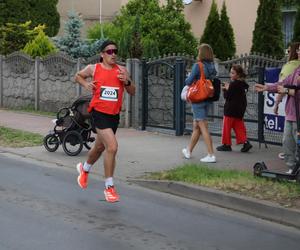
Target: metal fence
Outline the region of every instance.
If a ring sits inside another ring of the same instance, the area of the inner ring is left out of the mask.
[[[126,60],[126,66],[137,87],[135,98],[125,95],[121,115],[121,126],[127,127],[132,126],[136,128],[161,131],[178,135],[192,132],[192,115],[190,105],[180,100],[180,93],[186,78],[196,60],[192,57],[183,55],[169,55],[159,58],[146,60],[130,59]],[[7,56],[0,56],[0,107],[14,108],[29,107],[45,111],[56,111],[61,107],[70,105],[78,96],[88,94],[78,84],[74,84],[74,74],[87,65],[99,62],[99,56],[95,56],[85,60],[74,60],[63,54],[58,54],[42,59],[33,59],[22,53],[18,52]],[[246,81],[250,86],[247,96],[248,104],[245,117],[247,132],[250,139],[270,143],[281,143],[281,133],[265,129],[263,121],[263,96],[254,92],[253,85],[257,82],[263,82],[263,69],[269,67],[281,67],[287,60],[279,60],[260,54],[245,54],[226,61],[216,61],[218,77],[227,82],[230,69],[233,64],[239,64],[243,66],[248,74]],[[209,116],[209,129],[215,135],[221,135],[224,103],[222,95],[219,101],[213,103]]]
[[[184,85],[184,81],[196,60],[192,57],[182,56],[169,56],[148,61],[144,61],[142,65],[142,85],[143,91],[142,102],[143,108],[142,112],[143,116],[142,125],[142,129],[166,131],[179,135],[185,133],[190,133],[192,130],[192,118],[191,105],[187,103],[180,101],[180,91]],[[250,86],[247,95],[247,99],[248,103],[244,119],[249,139],[267,143],[280,144],[282,135],[280,132],[276,132],[265,129],[263,122],[263,95],[257,94],[254,90],[254,84],[258,82],[263,82],[263,76],[264,68],[271,67],[281,67],[287,60],[279,60],[260,54],[253,54],[249,55],[242,55],[223,62],[216,61],[218,72],[218,77],[223,81],[229,81],[229,73],[230,69],[233,64],[241,64],[247,73],[247,82]],[[218,102],[214,102],[209,113],[209,128],[212,134],[221,136],[222,130],[223,111],[225,101],[222,94]]]

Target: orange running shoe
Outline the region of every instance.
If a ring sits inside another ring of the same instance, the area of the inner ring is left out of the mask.
[[[78,170],[79,175],[77,179],[78,185],[83,189],[87,188],[88,184],[88,172],[84,171],[83,166],[83,164],[82,163],[78,163],[76,167],[77,167],[77,172]]]
[[[118,202],[120,200],[119,195],[118,195],[114,186],[110,186],[107,188],[105,188],[104,193],[106,201],[111,203],[116,202]]]

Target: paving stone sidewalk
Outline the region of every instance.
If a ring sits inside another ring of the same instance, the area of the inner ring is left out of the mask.
[[[190,136],[175,136],[158,133],[142,131],[134,129],[119,128],[117,134],[119,145],[116,174],[118,178],[136,177],[148,172],[164,170],[186,162],[193,162],[197,163],[201,157],[205,156],[206,149],[202,139],[197,145],[190,160],[183,159],[181,151],[189,142]],[[263,143],[260,148],[258,142],[252,142],[253,148],[247,153],[240,153],[240,146],[233,146],[233,152],[215,152],[217,159],[217,163],[210,164],[209,166],[219,168],[226,168],[243,169],[251,171],[255,162],[263,160],[267,163],[270,168],[278,170],[286,171],[283,161],[279,160],[277,156],[282,147],[270,145],[266,149]],[[46,135],[54,126],[51,120],[55,118],[21,112],[11,111],[0,109],[0,126],[8,127]],[[41,147],[14,149],[10,149],[18,153],[26,155],[29,157],[35,158],[67,166],[73,166],[79,161],[83,161],[86,157],[87,151],[84,149],[78,156],[72,157],[66,155],[60,146],[56,152],[52,153],[46,151],[42,145]],[[214,147],[220,144],[220,137],[213,137]],[[102,166],[102,161],[97,164]]]

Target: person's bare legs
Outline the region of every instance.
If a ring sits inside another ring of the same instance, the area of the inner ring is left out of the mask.
[[[118,144],[114,133],[112,129],[110,128],[106,128],[108,129],[97,129],[97,136],[98,134],[100,140],[103,144],[105,149],[104,162],[104,172],[105,178],[112,177],[113,177],[115,166],[115,158],[118,148]]]
[[[88,156],[86,162],[91,165],[93,165],[100,157],[102,153],[105,149],[104,145],[101,140],[101,139],[97,132],[96,137],[96,139],[94,144],[90,150],[88,152]]]
[[[199,139],[201,135],[201,131],[199,125],[198,127],[198,122],[194,120],[193,123],[193,129],[191,137],[190,143],[188,148],[190,153],[192,153],[193,150],[199,140]]]
[[[88,184],[88,173],[91,167],[100,157],[102,153],[105,149],[104,145],[101,141],[101,139],[97,133],[95,142],[91,149],[89,150],[88,155],[86,162],[87,163],[81,164],[83,163],[78,163],[76,167],[78,172],[79,172],[79,177],[78,175],[77,181],[79,186],[84,189],[87,188]]]
[[[198,126],[200,127],[201,133],[202,135],[207,148],[208,154],[212,155],[214,154],[212,142],[212,139],[208,129],[208,122],[205,120],[201,120],[203,121],[198,121]]]

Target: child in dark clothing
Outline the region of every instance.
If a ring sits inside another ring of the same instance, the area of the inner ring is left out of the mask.
[[[236,137],[236,144],[244,144],[240,152],[247,152],[253,147],[247,139],[246,128],[243,119],[247,104],[246,94],[248,90],[249,86],[245,81],[246,74],[243,69],[240,65],[233,65],[230,71],[231,82],[223,84],[222,88],[224,95],[225,100],[224,109],[223,125],[222,134],[222,145],[215,148],[219,151],[232,151],[231,144],[231,129],[233,129],[235,133]]]

